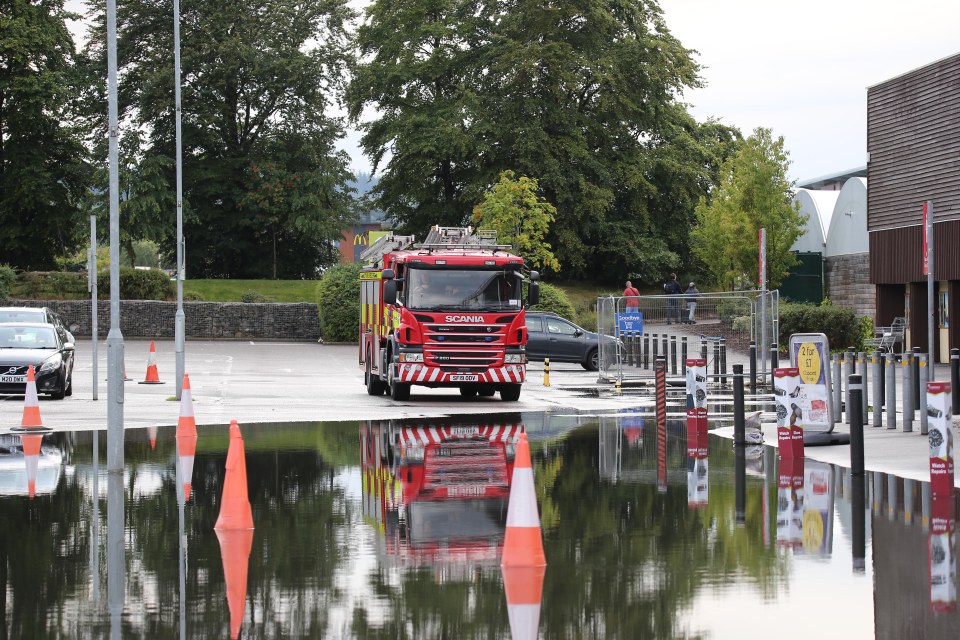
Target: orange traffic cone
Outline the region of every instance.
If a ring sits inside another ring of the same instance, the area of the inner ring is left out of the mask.
[[[237,421],[233,420],[230,427],[230,441],[226,463],[226,472],[219,516],[214,528],[218,530],[241,530],[254,528],[250,503],[249,501],[245,462],[245,452],[242,436]]]
[[[533,567],[505,566],[501,570],[505,589],[512,640],[532,640],[537,638],[543,585],[546,566]]]
[[[184,374],[181,397],[180,413],[177,428],[177,437],[188,436],[197,437],[195,420],[192,403],[191,389],[188,374]]]
[[[40,452],[43,435],[36,435],[22,435],[21,437],[26,469],[28,484],[28,494],[31,499],[35,496]]]
[[[155,346],[154,341],[150,341],[150,345],[147,370],[145,379],[138,384],[164,384],[159,378],[156,362]]]
[[[197,436],[176,436],[178,462],[180,474],[179,479],[183,486],[184,497],[185,501],[189,501],[191,493],[192,477],[197,440]]]
[[[508,507],[505,538],[501,562],[501,567],[529,567],[546,566],[546,561],[543,546],[528,440],[525,433],[521,433],[516,452]]]
[[[150,426],[148,429],[148,434],[151,450],[155,450],[156,445],[156,441],[158,433],[158,427],[154,426]]]
[[[24,408],[20,427],[26,429],[43,427],[39,406],[34,367],[31,364],[28,368],[26,385],[24,397]]]
[[[253,530],[249,530],[217,530],[216,533],[220,546],[230,614],[230,634],[231,640],[238,639],[244,615],[249,559],[252,546]]]

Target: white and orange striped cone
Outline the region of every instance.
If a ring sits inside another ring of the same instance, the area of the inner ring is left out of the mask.
[[[181,482],[183,487],[184,500],[189,501],[191,493],[192,477],[196,448],[197,436],[177,436],[176,438],[179,475],[179,482]]]
[[[501,568],[508,609],[508,614],[512,640],[535,640],[538,636],[539,617],[542,599],[542,591],[546,568],[545,566],[533,567],[505,566]]]
[[[145,379],[138,384],[164,384],[159,378],[156,362],[155,342],[151,340],[150,345],[147,370]]]
[[[151,450],[155,450],[157,437],[158,433],[158,426],[151,426],[147,428],[148,434]]]
[[[186,436],[197,437],[197,433],[195,419],[192,402],[191,388],[188,374],[184,373],[181,396],[181,403],[176,435],[180,437]]]
[[[27,379],[24,396],[24,405],[21,423],[19,427],[14,427],[13,430],[18,431],[24,431],[38,429],[44,429],[40,413],[34,368],[32,364],[28,368]]]
[[[28,485],[28,495],[31,499],[35,496],[40,452],[43,435],[36,434],[34,435],[21,435],[22,445],[25,461]]]
[[[215,530],[245,530],[254,528],[251,507],[249,500],[245,460],[245,449],[241,433],[237,421],[232,419],[230,429],[230,439],[226,463],[226,470],[219,515],[215,525]]]
[[[536,500],[534,480],[528,440],[526,433],[521,433],[516,452],[508,507],[505,538],[501,562],[501,567],[540,567],[546,565],[538,510]]]

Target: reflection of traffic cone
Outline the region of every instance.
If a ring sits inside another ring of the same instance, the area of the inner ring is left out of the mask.
[[[245,460],[245,451],[242,436],[237,421],[233,420],[230,427],[230,440],[226,463],[226,472],[219,516],[215,526],[216,530],[247,529],[254,529],[250,502],[249,504]]]
[[[185,501],[189,501],[191,492],[192,475],[196,448],[197,436],[176,436],[178,461],[180,473],[179,481],[182,482]]]
[[[232,640],[237,640],[244,616],[249,559],[252,546],[253,530],[217,530],[216,532],[220,545],[230,616],[230,636]]]
[[[546,566],[535,492],[535,488],[528,441],[525,433],[521,433],[516,452],[509,502],[501,566],[506,567],[518,566],[523,567]]]
[[[155,346],[154,341],[150,341],[150,345],[147,370],[145,379],[138,384],[164,384],[159,378],[156,362]]]
[[[43,435],[22,435],[21,438],[26,467],[28,483],[28,494],[31,499],[35,496],[36,490],[36,482],[41,444]]]
[[[512,640],[527,640],[537,638],[543,585],[546,566],[532,567],[505,566],[501,568],[508,607],[508,613]]]
[[[197,434],[192,403],[191,389],[188,375],[184,374],[181,397],[180,415],[178,420],[177,431],[177,437],[188,436],[197,437]]]
[[[148,433],[151,449],[151,450],[155,450],[158,431],[158,428],[155,426],[149,426],[148,429]]]
[[[42,422],[40,414],[38,398],[36,386],[34,366],[30,365],[27,374],[27,379],[24,398],[25,398],[22,420],[20,426],[25,428],[42,427]]]

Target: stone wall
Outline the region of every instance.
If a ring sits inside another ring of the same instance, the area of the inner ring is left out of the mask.
[[[875,286],[869,282],[869,253],[855,254],[826,257],[824,267],[825,286],[826,294],[834,305],[852,308],[857,315],[875,318],[876,304]]]
[[[315,341],[320,337],[317,305],[308,303],[235,303],[189,302],[183,302],[186,337],[206,339],[241,339]],[[121,300],[120,305],[121,329],[125,338],[174,338],[176,302],[129,300]],[[10,306],[49,307],[60,314],[68,326],[76,324],[75,336],[88,337],[92,335],[90,305],[90,300],[22,300],[3,303]],[[98,336],[105,338],[110,328],[110,301],[101,299],[98,303]]]

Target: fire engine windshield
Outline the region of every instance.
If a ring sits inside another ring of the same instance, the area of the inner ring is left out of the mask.
[[[514,271],[497,270],[435,269],[408,268],[404,284],[404,305],[411,309],[424,310],[457,310],[461,309],[492,310],[519,309],[521,305],[520,294],[520,279]]]

